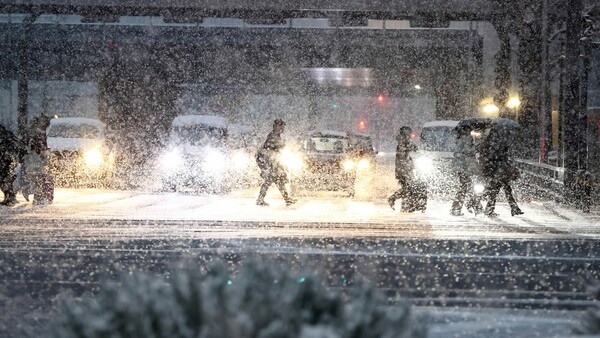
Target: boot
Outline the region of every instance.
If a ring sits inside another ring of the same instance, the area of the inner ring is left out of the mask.
[[[286,207],[287,206],[289,206],[297,202],[297,200],[293,198],[287,197],[285,200]]]
[[[256,205],[261,206],[269,206],[269,204],[264,201],[265,200],[260,199],[256,201]]]
[[[454,216],[461,216],[465,215],[461,212],[461,209],[456,208],[452,208],[451,211],[451,215]]]
[[[524,212],[517,206],[511,206],[511,216],[515,216],[524,214]]]
[[[495,214],[494,208],[485,207],[484,214],[489,217],[492,218],[498,217],[499,216],[496,212]]]
[[[0,201],[0,205],[8,206],[12,206],[18,203],[17,199],[16,198],[16,194],[10,191],[4,191],[4,199],[1,203]]]

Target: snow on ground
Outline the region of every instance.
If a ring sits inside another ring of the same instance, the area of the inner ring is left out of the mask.
[[[520,202],[525,215],[511,218],[508,204],[499,203],[496,211],[501,215],[495,219],[469,214],[459,217],[449,215],[450,201],[430,199],[426,212],[406,213],[392,210],[384,198],[350,198],[335,192],[303,193],[295,205],[287,207],[274,186],[267,196],[268,207],[255,206],[255,197],[258,192],[253,189],[234,191],[224,196],[195,193],[165,193],[141,191],[125,191],[86,189],[56,189],[54,204],[46,206],[36,206],[21,199],[19,204],[11,208],[0,208],[0,222],[4,221],[33,218],[40,219],[70,218],[74,219],[172,220],[231,222],[242,222],[262,224],[282,224],[286,225],[280,232],[272,235],[335,236],[425,237],[438,238],[555,238],[579,237],[600,238],[600,214],[598,210],[588,215],[562,205],[533,201],[528,203]],[[334,231],[342,226],[345,231]]]

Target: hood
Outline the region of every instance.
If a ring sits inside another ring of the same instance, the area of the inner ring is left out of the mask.
[[[51,151],[84,151],[102,144],[103,140],[101,139],[72,138],[68,138],[48,137],[47,142],[48,146]]]

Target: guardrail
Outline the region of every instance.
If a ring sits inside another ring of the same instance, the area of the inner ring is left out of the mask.
[[[532,190],[537,194],[542,194],[546,197],[550,197],[559,202],[564,201],[565,193],[564,179],[565,171],[563,167],[558,167],[533,161],[521,159],[516,159],[515,162],[521,173],[520,185],[524,186]]]

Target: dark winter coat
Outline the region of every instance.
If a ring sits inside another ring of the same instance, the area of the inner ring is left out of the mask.
[[[506,144],[491,142],[487,142],[482,149],[482,154],[483,174],[486,178],[493,179],[500,181],[506,181],[515,179],[515,173],[516,169],[514,165],[509,146]]]
[[[473,175],[477,175],[481,174],[481,169],[478,162],[476,155],[477,155],[477,150],[473,142],[472,136],[467,134],[468,135],[461,135],[457,140],[456,146],[453,159],[453,165],[455,170],[459,173],[465,174],[470,176]]]
[[[12,132],[6,129],[2,126],[0,126],[0,181],[4,181],[7,177],[12,176],[14,168],[18,162],[22,154],[20,144],[17,139]]]
[[[268,135],[266,140],[257,153],[256,158],[257,164],[261,171],[261,177],[264,179],[275,179],[279,180],[283,179],[287,179],[285,169],[279,161],[279,156],[285,145],[279,133],[271,132]]]
[[[406,138],[399,138],[398,143],[396,148],[395,167],[395,177],[400,180],[404,179],[412,174],[414,167],[412,158],[410,152],[418,150],[416,146],[410,139]]]

